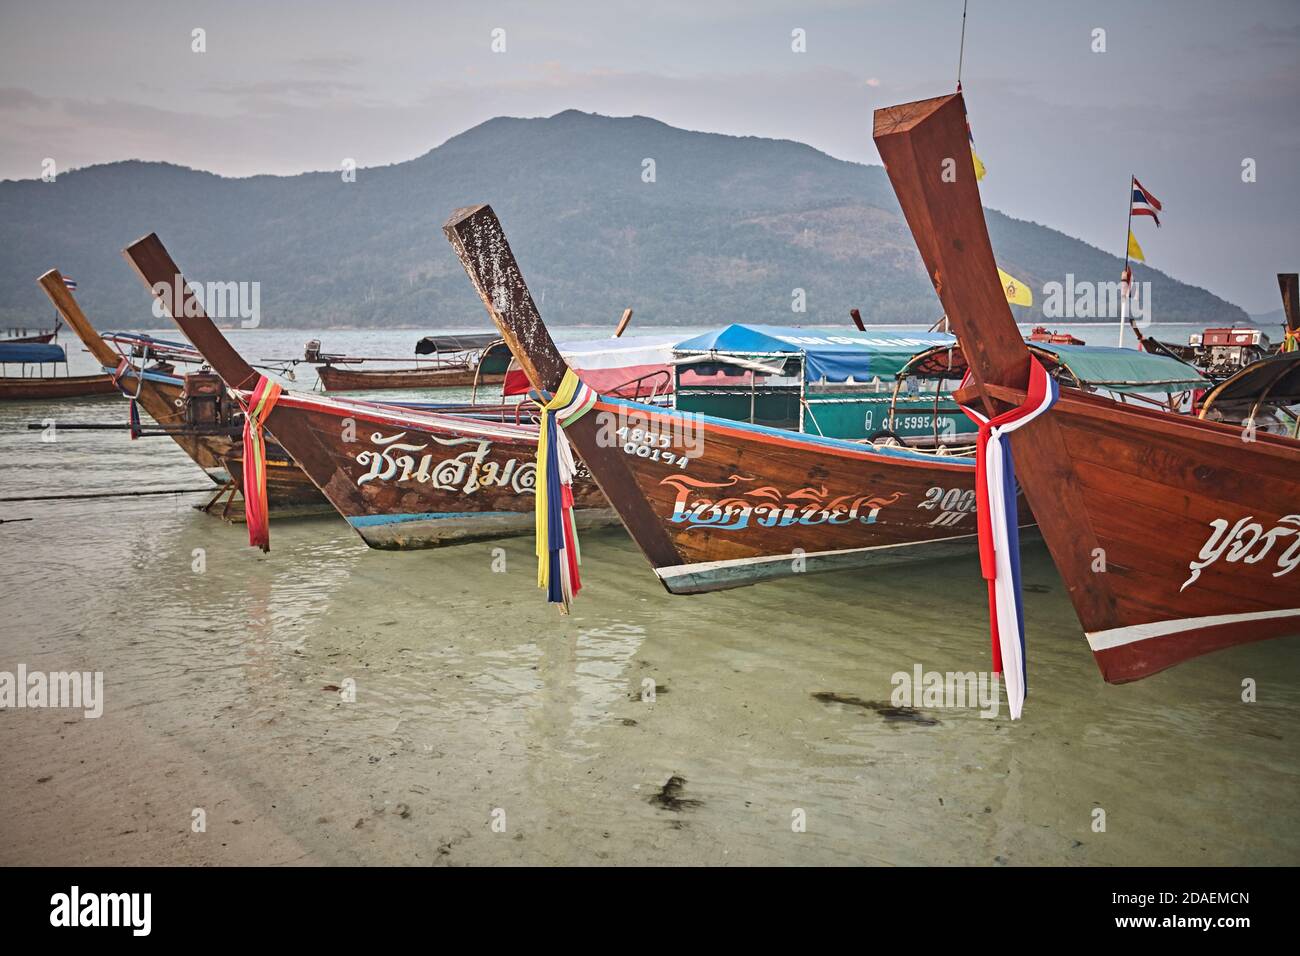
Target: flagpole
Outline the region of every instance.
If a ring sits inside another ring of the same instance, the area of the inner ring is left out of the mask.
[[[961,37],[959,49],[959,60],[957,74],[957,91],[961,92],[962,89],[961,82],[962,69],[964,57],[964,38],[966,26],[967,8],[968,0],[963,0],[963,10],[961,32]]]
[[[1126,228],[1124,269],[1121,275],[1121,290],[1122,296],[1118,346],[1122,348],[1124,344],[1124,331],[1127,320],[1127,306],[1129,294],[1131,290],[1131,283],[1125,283],[1124,278],[1129,272],[1130,255],[1129,255],[1131,231],[1131,222],[1135,176],[1131,174],[1127,196],[1128,200],[1128,214]]]

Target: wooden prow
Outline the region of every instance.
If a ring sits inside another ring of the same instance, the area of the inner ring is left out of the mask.
[[[971,160],[963,97],[957,93],[875,111],[874,139],[930,277],[970,367],[972,383],[988,414],[1000,413],[1008,405],[998,397],[1024,393],[1027,386],[1030,353],[1016,325],[999,278]],[[1099,546],[1068,466],[1063,435],[1052,415],[1038,418],[1016,432],[1012,439],[1016,463],[1029,502],[1040,524],[1050,522],[1075,528],[1069,551],[1053,546],[1052,554],[1067,581],[1094,579],[1097,585],[1086,590],[1071,588],[1077,609],[1084,604],[1099,616],[1115,602],[1104,575],[1087,574],[1087,561]]]
[[[239,390],[252,390],[261,376],[233,347],[212,322],[189,287],[180,271],[156,235],[152,233],[127,246],[122,252],[144,283],[162,304],[163,308],[229,387]],[[174,303],[177,289],[181,290],[179,303]]]
[[[442,228],[497,328],[534,388],[549,394],[557,390],[568,368],[547,331],[507,241],[502,226],[489,204],[458,208]],[[682,561],[628,468],[621,445],[603,438],[602,418],[614,413],[603,410],[583,416],[565,430],[582,459],[588,463],[602,491],[613,504],[647,558],[657,568],[679,565]]]
[[[1300,276],[1296,273],[1277,273],[1282,301],[1286,328],[1293,332],[1300,332]]]
[[[850,311],[850,316],[856,327],[859,331],[865,332],[866,330],[865,326],[861,317],[859,309],[853,307]]]
[[[60,270],[52,269],[39,278],[38,282],[51,300],[63,321],[71,327],[102,367],[117,368],[121,357],[97,332],[86,317],[66,284]]]
[[[630,322],[634,311],[630,307],[625,309],[613,335],[613,338],[619,338],[626,329]]]
[[[953,327],[957,330],[972,369],[983,369],[985,379],[1020,388],[1027,384],[1029,352],[1020,335],[999,280],[971,162],[962,94],[953,94],[875,111],[874,137],[927,270]],[[976,309],[981,319],[974,330],[968,312]],[[952,135],[955,129],[961,137],[960,150]]]
[[[554,393],[568,368],[542,321],[497,218],[488,204],[458,208],[444,225],[443,230],[503,338],[534,388]]]

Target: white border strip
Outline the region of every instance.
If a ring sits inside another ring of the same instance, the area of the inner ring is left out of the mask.
[[[797,558],[817,558],[893,549],[974,539],[977,535],[973,532],[969,534],[865,547],[814,552],[806,552],[800,555],[792,553],[686,564],[654,569],[656,574],[661,580],[670,580],[678,577],[733,567],[755,566],[773,563],[787,563]]]
[[[395,427],[428,431],[452,432],[505,440],[537,442],[537,429],[521,425],[487,422],[424,409],[406,409],[364,399],[319,397],[296,391],[286,389],[277,403],[304,410],[312,410],[341,417],[367,420]]]
[[[1105,630],[1085,634],[1093,652],[1111,649],[1141,641],[1199,628],[1242,622],[1282,618],[1294,616],[1300,617],[1300,608],[1216,615],[1163,621]]]

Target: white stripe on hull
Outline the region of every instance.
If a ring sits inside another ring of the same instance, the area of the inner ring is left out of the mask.
[[[710,572],[727,568],[754,567],[774,563],[789,563],[798,558],[821,558],[855,554],[975,539],[976,535],[971,534],[859,548],[811,552],[799,554],[772,555],[687,564],[654,569],[656,574],[663,580],[670,580],[677,577]]]
[[[1195,629],[1235,623],[1300,616],[1300,608],[1216,615],[1156,622],[1111,629],[1085,634],[1093,652],[1114,648],[1153,638]]]

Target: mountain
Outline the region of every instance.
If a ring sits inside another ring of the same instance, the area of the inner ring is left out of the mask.
[[[455,207],[489,201],[501,218],[544,317],[551,323],[611,326],[627,305],[636,308],[635,326],[749,321],[788,324],[845,324],[852,306],[873,322],[931,322],[941,311],[882,167],[840,161],[801,143],[685,131],[642,116],[615,118],[569,111],[541,119],[496,118],[466,131],[418,158],[389,166],[359,169],[350,183],[337,171],[232,179],[163,163],[126,161],[59,174],[56,182],[0,182],[0,325],[46,324],[51,309],[33,280],[53,265],[79,281],[79,298],[92,319],[104,327],[148,327],[150,301],[119,251],[137,237],[156,230],[193,282],[258,281],[263,327],[460,327],[486,325],[486,315],[439,228]],[[988,211],[990,233],[1002,267],[1035,289],[1035,310],[1016,310],[1021,321],[1039,320],[1045,281],[1116,280],[1121,261],[1050,228]],[[1139,264],[1134,278],[1151,281],[1156,320],[1224,324],[1247,318],[1240,308]],[[795,289],[805,290],[806,313],[791,312]],[[643,159],[654,159],[654,182],[643,182]]]

